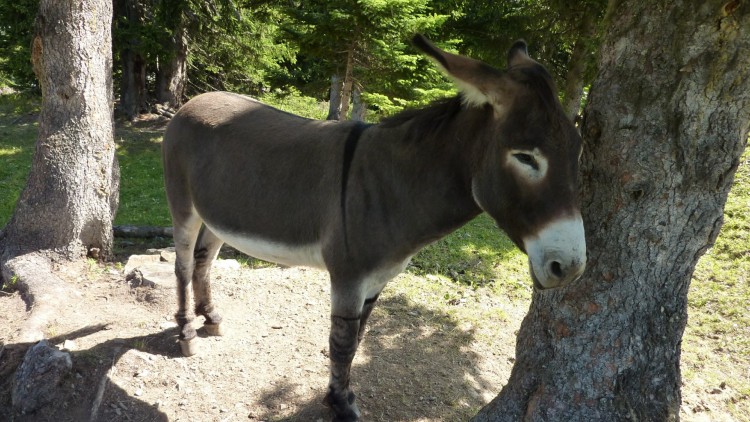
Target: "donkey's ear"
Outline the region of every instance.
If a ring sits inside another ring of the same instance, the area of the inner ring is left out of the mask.
[[[513,44],[509,50],[507,62],[509,67],[524,65],[528,65],[536,63],[528,54],[527,43],[523,40],[518,40]]]
[[[496,69],[478,60],[446,52],[437,47],[422,35],[416,35],[412,40],[413,45],[432,57],[445,73],[453,79],[461,91],[466,102],[471,105],[482,106],[486,104],[491,104],[497,108],[501,105],[497,104],[497,98],[502,97],[503,86],[503,73]]]

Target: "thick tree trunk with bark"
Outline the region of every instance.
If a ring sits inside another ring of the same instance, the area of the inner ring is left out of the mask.
[[[44,322],[50,308],[63,299],[67,290],[52,272],[50,261],[81,258],[87,254],[98,257],[110,255],[112,250],[112,223],[118,203],[119,174],[113,141],[111,28],[112,2],[105,0],[42,0],[40,4],[36,33],[33,43],[32,60],[43,94],[38,137],[30,175],[11,219],[0,235],[0,264],[3,278],[18,277],[19,286],[33,305],[32,328],[38,329]]]
[[[722,224],[722,210],[750,129],[750,3],[734,1],[693,1],[646,3],[629,0],[612,3],[611,20],[602,48],[598,76],[592,88],[584,119],[584,154],[582,160],[582,210],[587,230],[588,268],[580,281],[558,291],[534,292],[531,307],[518,335],[515,365],[508,383],[497,397],[476,416],[475,421],[621,421],[679,420],[680,392],[680,344],[687,318],[687,293],[694,267],[702,254],[712,245]]]

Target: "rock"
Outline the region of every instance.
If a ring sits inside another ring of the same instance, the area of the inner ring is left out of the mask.
[[[144,286],[151,287],[174,288],[176,285],[176,278],[174,274],[174,264],[163,261],[163,254],[169,254],[169,251],[161,251],[160,255],[134,255],[129,258],[124,271],[126,275],[126,280],[130,282],[131,286],[136,287]]]
[[[176,259],[176,254],[173,249],[173,248],[168,248],[168,249],[164,249],[159,252],[160,254],[160,260],[163,262],[168,262],[174,264],[174,263]]]
[[[133,255],[129,257],[124,269],[124,273],[127,277],[133,270],[147,264],[157,264],[161,262],[160,255]]]
[[[176,277],[174,273],[174,268],[173,264],[161,262],[153,264],[144,264],[134,269],[126,276],[126,280],[130,282],[132,287],[138,287],[140,286],[156,288],[174,288],[176,285]]]
[[[50,346],[46,340],[42,340],[28,350],[21,365],[15,375],[12,387],[12,406],[20,411],[27,413],[36,411],[56,399],[59,386],[64,378],[71,372],[72,361],[69,353],[62,352]]]
[[[71,351],[75,351],[77,347],[76,343],[72,340],[65,340],[62,345],[61,350],[70,352]]]
[[[241,264],[237,260],[233,259],[218,259],[214,261],[212,268],[215,268],[219,270],[226,270],[237,271],[241,269]]]

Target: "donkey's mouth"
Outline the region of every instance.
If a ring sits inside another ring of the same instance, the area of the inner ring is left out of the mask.
[[[534,288],[537,290],[544,290],[546,289],[539,281],[534,271],[533,266],[529,260],[529,272],[532,279]]]

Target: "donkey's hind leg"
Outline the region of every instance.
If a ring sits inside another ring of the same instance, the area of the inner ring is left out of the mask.
[[[175,218],[173,235],[176,255],[175,266],[175,271],[177,282],[178,310],[175,317],[179,330],[179,341],[183,355],[188,356],[194,355],[196,351],[192,341],[196,336],[196,332],[191,323],[193,318],[188,305],[190,298],[190,284],[193,277],[194,265],[194,249],[201,225],[198,215],[192,214],[180,219]]]
[[[371,298],[366,299],[364,303],[363,309],[361,313],[360,324],[358,332],[358,344],[362,342],[365,334],[366,324],[378,298],[379,294]]]
[[[217,256],[220,249],[224,242],[203,225],[194,252],[195,266],[193,274],[192,283],[195,300],[195,314],[205,316],[204,329],[208,335],[222,335],[221,324],[222,318],[216,310],[212,300],[211,290],[210,271],[212,265]]]

